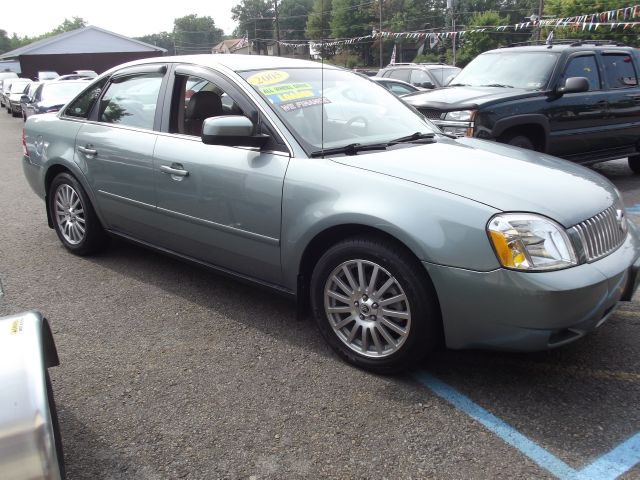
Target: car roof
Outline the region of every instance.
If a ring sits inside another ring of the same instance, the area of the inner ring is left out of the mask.
[[[272,56],[231,54],[202,54],[200,55],[192,55],[161,57],[154,57],[147,59],[139,60],[120,65],[109,71],[116,70],[125,66],[129,66],[142,65],[152,63],[160,63],[171,62],[188,63],[213,68],[222,66],[234,71],[259,70],[271,70],[281,68],[321,68],[338,70],[340,68],[329,65],[311,61]]]
[[[506,51],[527,52],[548,52],[552,53],[561,52],[571,49],[573,51],[587,50],[591,51],[596,50],[611,50],[630,51],[634,48],[627,46],[610,43],[590,43],[586,42],[580,42],[566,43],[547,45],[543,44],[539,45],[512,45],[484,52],[484,54],[493,54]]]

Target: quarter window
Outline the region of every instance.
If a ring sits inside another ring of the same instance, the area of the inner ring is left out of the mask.
[[[638,85],[638,79],[633,64],[631,56],[624,54],[620,54],[616,55],[603,55],[604,67],[609,88],[616,89],[634,87]]]
[[[87,118],[96,101],[99,97],[106,82],[106,78],[91,87],[84,92],[71,103],[65,110],[65,115],[80,118]],[[41,84],[36,91],[36,99],[38,102],[41,98],[41,93],[43,88],[43,84]]]
[[[388,85],[388,89],[392,92],[397,95],[402,95],[410,93],[415,91],[405,86],[400,84],[396,84],[392,83],[393,84]]]
[[[565,79],[573,77],[586,77],[589,83],[589,91],[600,90],[600,79],[597,64],[593,55],[582,56],[571,59],[565,71],[564,78]]]
[[[163,74],[151,74],[153,75],[129,76],[112,80],[101,100],[98,121],[102,122],[128,126],[145,129],[153,129],[156,109],[161,83],[163,78]]]

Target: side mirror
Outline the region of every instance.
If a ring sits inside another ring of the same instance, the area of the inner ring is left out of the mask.
[[[556,92],[561,95],[569,93],[579,93],[589,91],[589,82],[587,78],[583,77],[571,77],[566,79],[564,86],[556,88]]]
[[[26,95],[22,95],[20,99],[20,102],[23,103],[29,103],[29,97]]]
[[[203,143],[213,145],[263,147],[269,139],[269,135],[254,135],[255,127],[251,120],[246,117],[237,115],[231,115],[229,116],[223,116],[211,117],[204,120],[201,136]]]
[[[435,86],[432,82],[428,81],[417,84],[416,86],[428,89],[434,89],[435,87]]]

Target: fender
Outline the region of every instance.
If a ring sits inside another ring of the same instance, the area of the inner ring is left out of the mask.
[[[46,368],[60,364],[49,324],[38,311],[29,311],[21,314],[0,318],[0,385],[11,385],[11,388],[0,389],[0,471],[8,478],[41,478],[49,480],[57,480],[64,477],[64,469],[61,444],[55,407],[51,393]]]
[[[495,138],[499,138],[504,132],[513,127],[535,124],[541,126],[545,133],[545,146],[550,133],[550,128],[548,119],[545,115],[539,114],[524,114],[522,115],[518,115],[505,118],[496,121],[492,129],[492,136]]]

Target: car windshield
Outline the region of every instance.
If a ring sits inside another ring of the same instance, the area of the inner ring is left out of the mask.
[[[544,88],[548,82],[559,54],[550,52],[511,52],[502,50],[498,53],[483,54],[477,57],[465,67],[450,85],[489,86],[501,86],[536,90]]]
[[[52,83],[44,86],[42,92],[42,100],[44,101],[56,103],[65,103],[70,100],[85,87],[88,85],[88,82],[63,82],[59,83]]]
[[[14,82],[11,84],[10,93],[20,93],[24,91],[27,86],[30,82],[26,81],[28,82]]]
[[[436,78],[441,85],[447,85],[462,69],[455,67],[446,67],[444,68],[434,68],[430,69],[430,73]]]
[[[431,133],[438,130],[409,107],[390,93],[369,80],[347,71],[331,69],[306,68],[239,72],[261,96],[267,100],[280,119],[284,121],[306,148],[312,150],[341,147],[356,143],[362,145],[385,142],[417,133]]]

